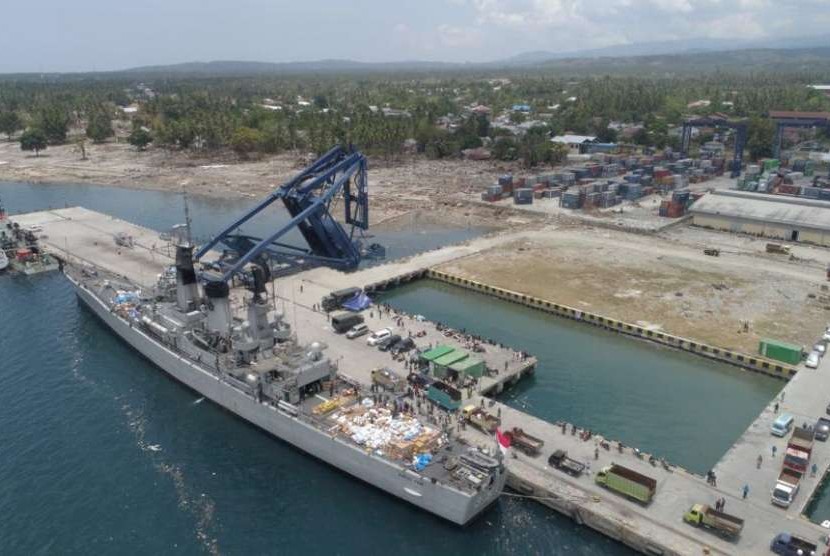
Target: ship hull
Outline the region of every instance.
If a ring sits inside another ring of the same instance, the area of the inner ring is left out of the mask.
[[[360,480],[364,481],[420,508],[459,525],[465,525],[497,499],[500,494],[506,477],[504,473],[497,479],[500,484],[472,496],[445,484],[434,483],[412,471],[398,466],[338,437],[330,436],[311,425],[269,404],[258,402],[252,397],[224,382],[220,378],[171,350],[115,314],[93,293],[69,277],[81,301],[119,337],[169,375],[215,403],[280,439]]]

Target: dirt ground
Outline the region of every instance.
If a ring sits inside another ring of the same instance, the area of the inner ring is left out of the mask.
[[[821,264],[814,258],[792,261],[762,252],[763,244],[753,245],[742,237],[731,243],[732,250],[716,258],[705,256],[696,244],[709,244],[714,240],[701,230],[692,229],[674,230],[659,238],[583,227],[579,229],[545,229],[526,241],[507,245],[443,265],[443,270],[629,322],[658,327],[670,333],[749,353],[757,352],[759,338],[766,337],[789,341],[810,347],[820,337],[830,316],[830,300]],[[818,258],[828,258],[821,249]],[[743,331],[743,322],[748,324],[748,332]]]
[[[87,147],[88,160],[82,162],[80,153],[73,145],[51,146],[39,156],[21,151],[18,142],[0,141],[0,180],[42,183],[89,183],[138,189],[179,190],[184,187],[191,194],[212,196],[261,197],[292,177],[314,159],[313,155],[289,154],[262,157],[256,160],[241,161],[232,152],[214,153],[204,156],[151,148],[144,152],[138,152],[127,144],[112,142]],[[370,219],[374,224],[419,209],[434,209],[445,213],[442,217],[445,221],[479,219],[487,223],[493,220],[492,216],[503,211],[496,208],[477,207],[467,204],[462,209],[456,195],[463,192],[479,192],[503,173],[513,171],[511,167],[489,162],[471,162],[459,160],[428,160],[422,157],[403,157],[390,161],[369,159],[369,184],[371,199]]]

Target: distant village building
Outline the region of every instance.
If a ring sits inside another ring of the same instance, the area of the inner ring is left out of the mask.
[[[705,108],[710,106],[712,101],[708,100],[701,99],[687,104],[687,108],[691,109],[698,108]]]
[[[382,112],[385,117],[403,117],[407,118],[412,116],[408,111],[404,110],[397,109],[385,107],[386,108],[382,108]]]
[[[514,112],[530,113],[531,109],[530,105],[526,104],[514,104],[511,109]]]
[[[560,135],[552,138],[550,142],[566,145],[568,148],[571,154],[581,154],[585,152],[588,145],[598,142],[596,136],[568,135]]]
[[[471,113],[472,112],[479,115],[489,116],[491,113],[491,108],[488,107],[483,105],[476,105],[471,109]]]
[[[813,89],[822,93],[826,96],[830,96],[830,85],[819,84],[815,84],[813,85],[809,85],[808,87]]]

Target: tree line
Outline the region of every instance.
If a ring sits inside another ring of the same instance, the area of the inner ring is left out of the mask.
[[[498,75],[226,77],[155,77],[144,82],[131,78],[58,78],[51,80],[0,80],[0,131],[10,139],[19,134],[21,148],[38,153],[49,146],[66,143],[71,130],[83,152],[86,140],[99,144],[113,137],[115,118],[129,121],[128,141],[141,151],[151,144],[159,148],[199,151],[231,149],[242,158],[286,151],[324,152],[335,143],[353,144],[371,156],[390,158],[407,151],[433,158],[458,157],[463,150],[487,147],[495,159],[519,161],[528,166],[560,160],[565,154],[548,141],[549,135],[567,132],[596,135],[601,141],[613,142],[620,139],[610,122],[639,123],[638,132],[627,141],[656,147],[677,146],[677,136],[671,132],[686,116],[725,113],[732,118],[749,118],[751,156],[768,156],[772,128],[764,116],[771,109],[830,110],[830,99],[805,85],[810,77],[714,73],[691,77],[652,77],[602,76],[571,78],[537,72],[502,79]],[[490,117],[469,111],[470,106],[485,105],[490,109]],[[134,103],[139,112],[126,116],[120,109]],[[511,111],[514,104],[529,105],[529,113]],[[537,124],[515,134],[515,126],[531,122]],[[689,108],[690,103],[706,99],[709,105]],[[496,116],[504,114],[510,116],[501,124]],[[402,112],[383,113],[386,107]]]

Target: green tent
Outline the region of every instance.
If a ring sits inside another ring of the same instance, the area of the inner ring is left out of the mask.
[[[451,365],[467,358],[468,358],[468,354],[460,350],[454,350],[432,361],[433,369],[433,374],[438,377],[445,377],[447,374],[447,370]]]
[[[444,356],[456,350],[452,347],[444,345],[439,345],[434,348],[428,351],[421,354],[420,358],[428,362],[432,362],[439,358]]]
[[[473,376],[479,378],[483,376],[485,369],[485,364],[483,360],[472,357],[468,357],[450,365],[449,368],[461,375]]]

